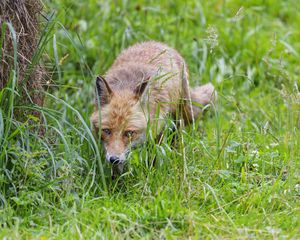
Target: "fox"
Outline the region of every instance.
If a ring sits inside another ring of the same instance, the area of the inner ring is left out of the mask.
[[[146,140],[148,124],[155,126],[154,134],[158,135],[164,124],[166,118],[170,117],[176,120],[182,120],[185,126],[191,124],[201,116],[204,108],[216,100],[216,92],[214,86],[210,83],[190,89],[188,80],[189,76],[187,66],[182,56],[174,49],[163,43],[154,41],[148,41],[137,43],[122,51],[104,75],[96,76],[94,110],[90,118],[93,129],[100,138],[104,151],[106,161],[114,165],[118,165],[121,172],[130,150],[134,147],[144,143]]]

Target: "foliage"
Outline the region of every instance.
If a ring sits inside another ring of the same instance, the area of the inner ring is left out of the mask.
[[[94,238],[113,239],[134,238],[138,239],[217,238],[243,239],[252,238],[300,238],[300,156],[299,111],[300,107],[299,80],[299,46],[300,10],[296,0],[276,1],[269,0],[195,1],[87,1],[54,0],[45,2],[49,14],[45,16],[47,23],[42,35],[45,40],[39,48],[45,48],[48,54],[47,62],[53,67],[51,79],[46,85],[47,93],[44,107],[16,105],[13,100],[17,95],[14,77],[0,93],[1,108],[0,115],[0,174],[1,200],[0,219],[2,227],[0,236],[24,239],[81,239]],[[91,132],[89,119],[92,109],[95,75],[104,73],[121,50],[133,43],[149,39],[162,41],[179,50],[189,65],[192,85],[199,85],[211,81],[218,89],[219,101],[197,125],[198,132],[188,128],[179,131],[175,147],[170,146],[170,139],[166,138],[161,145],[157,145],[150,139],[149,144],[138,149],[131,154],[127,172],[113,182],[110,177],[110,167],[100,159],[101,150]],[[19,122],[13,116],[14,109],[32,108],[41,112],[46,135],[40,136],[34,126],[41,124],[38,119],[28,114],[27,121]],[[153,168],[150,164],[155,155],[159,166]],[[9,97],[8,104],[3,102],[3,96]]]

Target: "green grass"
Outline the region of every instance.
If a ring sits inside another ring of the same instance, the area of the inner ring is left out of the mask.
[[[220,239],[300,239],[300,119],[300,67],[299,63],[300,47],[300,6],[297,0],[276,1],[269,0],[195,1],[124,1],[85,1],[55,0],[45,2],[49,22],[45,26],[36,58],[47,52],[44,62],[51,72],[51,80],[45,87],[47,93],[45,107],[19,105],[14,71],[8,86],[0,92],[0,204],[1,238],[12,239],[160,239]],[[187,128],[179,132],[176,148],[171,148],[168,138],[158,147],[151,142],[132,154],[127,172],[114,182],[110,178],[110,168],[101,158],[101,147],[91,133],[89,118],[93,108],[94,79],[96,75],[104,73],[121,50],[133,43],[150,39],[162,41],[179,50],[186,60],[190,70],[191,82],[193,86],[211,82],[216,86],[219,96],[218,104],[200,122],[198,131]],[[29,114],[24,122],[17,121],[13,116],[14,110],[25,110],[29,108],[37,109],[42,113],[46,132],[44,138],[38,135],[39,120]],[[152,168],[149,163],[155,154],[158,161],[157,167]]]

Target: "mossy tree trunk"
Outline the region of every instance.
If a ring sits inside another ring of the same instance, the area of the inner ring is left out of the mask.
[[[16,97],[17,104],[36,104],[42,106],[43,104],[43,80],[46,72],[39,62],[36,56],[38,46],[39,34],[39,22],[43,6],[41,0],[0,0],[0,48],[0,91],[6,87],[12,78],[12,72],[15,71],[16,75],[16,89],[18,93],[18,97]],[[25,111],[17,111],[17,115],[24,115]],[[15,52],[14,42],[17,50]],[[39,115],[36,111],[34,115]]]

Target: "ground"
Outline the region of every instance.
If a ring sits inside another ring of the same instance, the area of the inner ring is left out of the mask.
[[[44,0],[45,12],[39,49],[44,51],[43,61],[51,75],[45,87],[47,94],[44,108],[38,108],[42,113],[45,134],[41,136],[36,128],[40,120],[30,115],[25,123],[18,122],[0,110],[0,150],[1,173],[0,178],[1,224],[0,237],[7,239],[222,239],[300,239],[300,233],[300,76],[299,53],[300,6],[297,0],[275,1],[271,0],[153,1],[98,1]],[[170,144],[170,137],[165,139],[161,145],[155,145],[151,136],[148,144],[135,151],[130,157],[127,172],[115,181],[111,180],[110,166],[100,159],[102,154],[98,139],[93,136],[89,119],[92,109],[95,76],[104,73],[121,50],[134,43],[151,39],[164,42],[178,50],[186,60],[190,70],[192,86],[212,82],[218,91],[218,103],[212,107],[194,129],[190,127],[179,131],[175,147]],[[24,109],[29,108],[10,101],[9,109]],[[151,162],[155,155],[157,159],[157,167],[151,167]],[[17,98],[16,92],[9,91],[10,96]]]

